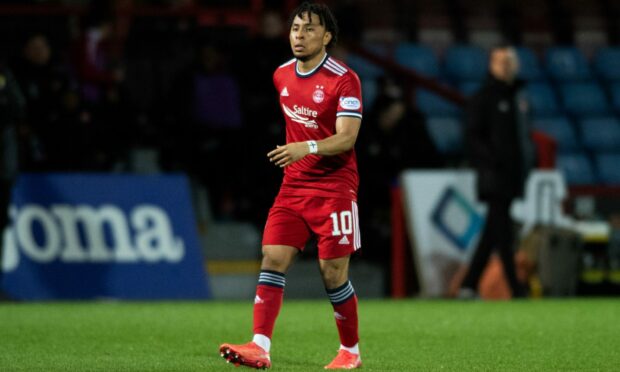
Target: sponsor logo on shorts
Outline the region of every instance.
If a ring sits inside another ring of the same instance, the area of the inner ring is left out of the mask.
[[[347,245],[350,244],[350,243],[346,235],[342,237],[338,243],[339,244],[343,245]]]

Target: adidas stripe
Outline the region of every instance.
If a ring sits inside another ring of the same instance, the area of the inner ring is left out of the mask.
[[[286,282],[284,274],[278,272],[265,270],[260,272],[258,283],[260,285],[266,285],[283,288]]]
[[[347,281],[344,285],[335,289],[328,289],[326,290],[331,303],[335,305],[342,304],[355,295],[353,287],[350,281]]]

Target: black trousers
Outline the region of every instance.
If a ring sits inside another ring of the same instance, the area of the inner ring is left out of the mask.
[[[524,294],[524,289],[518,281],[516,275],[513,246],[514,241],[513,224],[510,214],[511,199],[498,197],[489,200],[488,205],[488,212],[485,226],[480,240],[473,257],[469,268],[461,287],[477,290],[480,278],[487,264],[493,249],[497,249],[499,253],[504,270],[505,275],[512,290],[513,297],[522,297]]]

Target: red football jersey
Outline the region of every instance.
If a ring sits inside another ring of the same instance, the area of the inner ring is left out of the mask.
[[[280,105],[286,121],[286,143],[323,139],[336,134],[336,119],[340,116],[348,116],[362,118],[362,108],[361,85],[357,74],[344,64],[326,54],[320,64],[310,72],[302,73],[297,70],[296,58],[278,67],[273,76],[274,84],[280,95]],[[284,177],[280,191],[281,195],[304,196],[342,197],[356,200],[359,180],[355,151],[351,150],[334,156],[320,156],[311,154],[285,168]]]

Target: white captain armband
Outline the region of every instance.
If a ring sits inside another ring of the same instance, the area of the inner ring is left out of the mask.
[[[307,142],[309,149],[309,153],[312,154],[316,154],[318,151],[318,146],[316,141],[312,140],[308,141]]]

